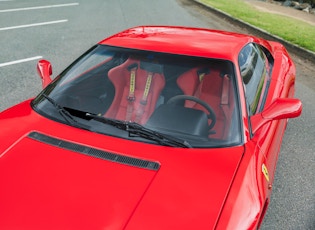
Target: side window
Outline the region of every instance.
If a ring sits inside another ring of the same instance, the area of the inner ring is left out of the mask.
[[[267,83],[269,80],[269,73],[270,71],[267,57],[258,45],[252,43],[245,46],[241,51],[238,58],[239,63],[239,67],[245,89],[245,94],[247,102],[249,108],[250,116],[258,112],[263,108],[264,102],[264,90],[266,94],[267,87]]]

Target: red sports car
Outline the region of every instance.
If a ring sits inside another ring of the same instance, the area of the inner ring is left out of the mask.
[[[288,119],[299,116],[302,110],[301,101],[294,99],[295,67],[286,50],[281,44],[247,35],[207,29],[164,26],[140,26],[123,31],[100,42],[85,53],[53,80],[51,64],[45,60],[39,61],[37,68],[43,84],[43,91],[37,96],[0,113],[0,229],[59,229],[129,229],[254,229],[259,228],[269,203],[278,155]]]

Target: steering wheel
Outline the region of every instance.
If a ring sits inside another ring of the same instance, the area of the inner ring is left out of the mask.
[[[193,101],[202,106],[208,111],[208,115],[207,116],[209,120],[211,120],[210,124],[209,125],[209,130],[211,130],[214,126],[216,122],[216,116],[214,110],[204,101],[196,97],[187,95],[177,95],[171,98],[167,101],[167,104],[176,104],[180,101],[187,101],[185,100]]]

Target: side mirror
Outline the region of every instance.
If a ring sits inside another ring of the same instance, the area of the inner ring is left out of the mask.
[[[52,67],[49,61],[45,60],[39,60],[37,64],[37,71],[39,75],[42,80],[42,88],[45,88],[52,80],[50,76],[52,75]]]
[[[266,108],[260,113],[255,115],[250,118],[251,119],[252,129],[253,133],[254,133],[265,124],[270,121],[283,119],[294,118],[300,116],[302,111],[302,104],[300,100],[291,98],[277,98],[271,105]]]

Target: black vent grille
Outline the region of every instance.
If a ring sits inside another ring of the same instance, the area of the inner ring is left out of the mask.
[[[123,164],[151,170],[159,170],[160,164],[156,162],[144,160],[132,157],[125,156],[113,153],[108,152],[93,148],[78,144],[67,141],[62,140],[55,138],[37,132],[29,133],[28,137],[35,140],[51,145],[57,147],[76,152],[102,159]]]

